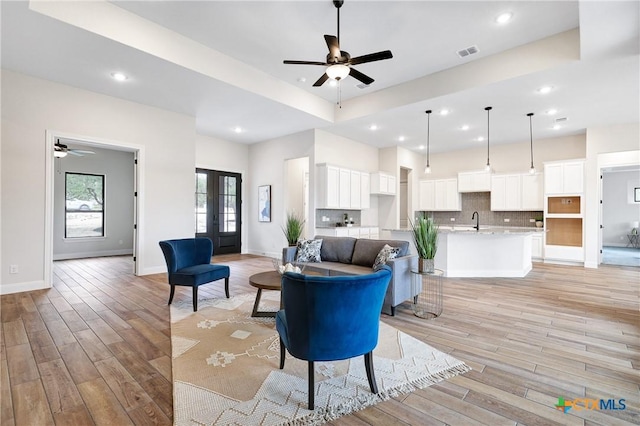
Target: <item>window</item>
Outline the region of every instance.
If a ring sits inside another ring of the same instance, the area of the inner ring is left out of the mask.
[[[99,175],[67,172],[65,175],[65,238],[104,237],[104,175]]]

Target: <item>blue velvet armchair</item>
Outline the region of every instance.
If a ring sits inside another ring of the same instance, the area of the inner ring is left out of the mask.
[[[160,241],[159,244],[163,252],[166,261],[168,273],[168,281],[171,287],[168,305],[172,303],[176,285],[185,286],[191,286],[193,290],[193,304],[194,312],[197,311],[197,296],[198,286],[222,279],[225,279],[225,295],[229,299],[229,287],[230,267],[223,265],[211,264],[211,258],[213,254],[213,242],[208,238],[189,238]]]
[[[343,276],[315,276],[292,273],[284,273],[282,280],[282,300],[284,308],[276,314],[276,328],[280,337],[280,369],[284,368],[286,348],[293,357],[308,361],[308,405],[310,410],[314,409],[315,386],[314,381],[314,361],[330,361],[341,360],[363,355],[369,385],[372,393],[378,393],[374,372],[372,352],[378,343],[379,319],[386,291],[391,278],[391,269],[386,265],[376,272],[365,275]]]

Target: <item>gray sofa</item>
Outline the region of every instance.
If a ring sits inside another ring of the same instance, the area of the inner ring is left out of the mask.
[[[386,293],[383,308],[383,312],[391,315],[395,315],[395,307],[405,301],[411,299],[414,295],[411,290],[411,269],[417,269],[417,256],[408,254],[409,245],[408,241],[390,240],[358,239],[351,237],[340,237],[316,236],[315,239],[322,239],[321,254],[321,262],[314,262],[306,263],[305,271],[312,271],[326,275],[358,275],[371,273],[376,257],[385,244],[400,248],[398,255],[395,259],[390,260],[386,263],[392,269],[392,277]],[[297,246],[283,248],[282,260],[283,264],[296,261]]]

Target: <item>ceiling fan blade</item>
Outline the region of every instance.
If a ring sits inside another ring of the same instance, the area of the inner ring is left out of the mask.
[[[388,50],[382,51],[353,58],[350,59],[349,63],[352,65],[356,65],[371,62],[382,60],[389,59],[393,57],[392,52]]]
[[[69,152],[77,154],[95,154],[95,152],[87,150],[75,149],[70,149]]]
[[[333,59],[337,62],[342,55],[340,49],[339,42],[336,36],[329,35],[324,35],[325,40],[331,56],[327,57]]]
[[[315,87],[321,86],[329,77],[328,76],[325,72],[313,85]]]
[[[72,155],[81,157],[85,155],[84,154],[75,150],[67,150],[67,153]]]
[[[350,70],[349,75],[355,78],[363,83],[367,85],[369,85],[375,81],[375,80],[351,67],[350,66]]]
[[[309,65],[316,65],[327,66],[328,64],[323,62],[311,61],[290,60],[289,60],[284,60],[283,63],[286,64],[290,64]]]

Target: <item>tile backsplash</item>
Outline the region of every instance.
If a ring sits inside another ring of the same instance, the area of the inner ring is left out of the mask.
[[[316,209],[315,219],[317,227],[335,227],[337,223],[344,224],[344,214],[346,213],[349,218],[353,218],[354,225],[356,226],[361,225],[361,210],[348,210],[326,209]],[[327,221],[322,220],[323,217],[330,219]]]
[[[425,212],[429,217],[433,217],[436,223],[444,226],[459,225],[475,225],[475,220],[471,220],[474,210],[479,213],[481,226],[503,226],[526,227],[535,227],[535,223],[530,221],[538,216],[542,216],[543,211],[491,211],[490,206],[490,192],[479,192],[475,193],[461,193],[461,211],[447,212]],[[453,217],[455,221],[451,221]],[[504,221],[508,218],[508,222]]]

